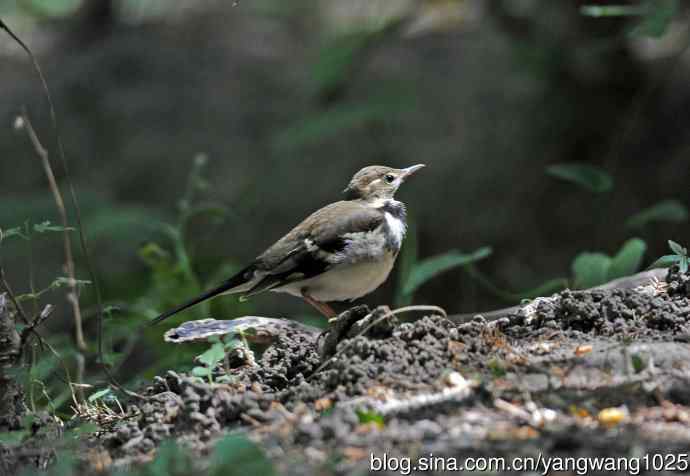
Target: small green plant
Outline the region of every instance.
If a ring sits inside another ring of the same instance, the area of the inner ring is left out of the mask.
[[[494,378],[501,378],[508,374],[503,362],[499,359],[494,357],[488,361],[487,366],[491,373]]]
[[[644,358],[639,354],[636,353],[631,355],[631,362],[635,373],[640,373],[646,368],[646,364]]]
[[[249,345],[243,333],[239,332],[239,338],[234,338],[225,342],[222,341],[216,337],[211,338],[212,345],[203,353],[197,357],[197,361],[205,365],[192,368],[192,374],[197,377],[207,378],[210,384],[214,384],[213,375],[213,370],[220,362],[224,360],[227,352],[239,348],[249,349]]]
[[[95,392],[88,397],[88,402],[92,403],[105,398],[112,395],[112,391],[109,387]]]
[[[229,210],[209,197],[209,185],[205,178],[205,171],[208,161],[205,155],[199,154],[194,158],[185,188],[178,202],[176,219],[169,222],[149,221],[140,224],[143,228],[150,222],[151,238],[138,249],[139,256],[149,271],[142,280],[141,287],[145,291],[131,297],[126,305],[122,306],[118,319],[106,319],[106,334],[112,344],[104,350],[104,358],[115,367],[127,358],[126,353],[135,349],[134,342],[138,337],[132,330],[140,327],[143,318],[154,318],[163,310],[179,305],[183,301],[199,294],[206,288],[197,270],[192,238],[199,234],[197,230],[199,223],[207,221],[211,226],[219,224],[229,215]],[[192,361],[200,352],[199,345],[187,346],[175,352],[166,351],[162,342],[159,328],[151,328],[145,333],[153,349],[160,352],[142,376],[149,377],[164,369],[173,367],[183,371],[189,371],[193,369]],[[251,304],[241,304],[235,299],[219,299],[213,302],[203,302],[165,323],[172,325],[176,322],[209,316],[226,318],[251,313]],[[208,281],[212,286],[225,279],[239,268],[227,262],[210,273]],[[195,371],[204,378],[209,378],[208,370],[201,366]],[[117,353],[111,349],[125,349]]]
[[[74,228],[68,227],[63,227],[58,225],[54,225],[49,221],[43,221],[43,222],[31,225],[27,222],[23,227],[16,227],[4,230],[0,229],[0,240],[14,237],[18,237],[27,240],[31,240],[31,233],[43,234],[53,232],[63,233],[66,231],[74,231]]]
[[[655,261],[649,268],[668,267],[674,265],[678,265],[681,273],[685,273],[688,271],[689,263],[688,249],[672,240],[668,240],[668,244],[673,254],[663,256]]]
[[[633,238],[626,241],[618,252],[613,257],[601,252],[584,252],[579,254],[572,263],[573,286],[577,288],[587,288],[597,286],[612,280],[630,275],[639,270],[647,247],[645,242],[638,238]]]
[[[385,426],[385,421],[384,417],[380,414],[372,410],[363,410],[361,409],[356,411],[359,423],[362,424],[374,423],[377,427],[382,428]]]
[[[211,347],[199,356],[196,359],[201,363],[205,365],[201,366],[197,366],[192,369],[192,375],[203,378],[207,378],[211,385],[213,382],[213,369],[225,358],[225,345],[217,339],[216,341],[212,343]]]

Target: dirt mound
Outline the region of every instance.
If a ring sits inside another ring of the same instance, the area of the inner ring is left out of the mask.
[[[295,329],[282,333],[254,364],[231,368],[229,382],[211,384],[196,377],[172,372],[157,378],[147,390],[149,401],[129,406],[134,418],[120,423],[100,439],[116,462],[151,458],[153,448],[172,436],[203,453],[223,431],[241,429],[260,441],[281,468],[291,474],[309,474],[317,468],[328,473],[344,474],[365,469],[372,455],[500,456],[537,455],[630,455],[631,451],[655,453],[679,452],[690,443],[690,345],[690,280],[673,269],[664,283],[654,283],[631,290],[566,291],[547,298],[539,298],[506,317],[490,322],[480,316],[459,325],[437,314],[401,324],[383,308],[371,312],[362,305],[342,314],[327,334],[320,335]],[[219,367],[216,378],[225,373]]]

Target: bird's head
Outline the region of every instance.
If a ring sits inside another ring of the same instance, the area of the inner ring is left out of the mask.
[[[369,166],[362,169],[355,174],[347,187],[344,191],[348,200],[362,199],[368,201],[380,199],[391,199],[402,183],[413,174],[425,166],[424,164],[420,164],[402,169],[397,169],[385,166]]]

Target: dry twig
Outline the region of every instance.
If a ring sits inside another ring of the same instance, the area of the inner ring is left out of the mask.
[[[94,289],[97,305],[97,347],[99,363],[113,386],[124,393],[141,398],[145,398],[133,392],[129,392],[117,382],[104,361],[103,354],[103,303],[98,280],[94,270],[86,240],[80,209],[74,185],[71,178],[62,142],[57,116],[51,94],[39,63],[30,48],[10,29],[4,21],[0,18],[0,29],[4,30],[27,53],[40,80],[43,91],[49,106],[50,115],[60,160],[70,192],[71,201],[74,208],[81,248],[84,256],[86,266]]]
[[[65,260],[65,270],[69,279],[69,291],[66,297],[72,307],[75,329],[75,340],[78,349],[82,351],[88,350],[84,337],[81,311],[80,307],[71,240],[69,233],[67,213],[62,195],[56,180],[49,158],[48,152],[42,144],[34,128],[26,110],[27,109],[23,109],[21,118],[22,120],[21,127],[25,129],[36,154],[41,161],[45,173],[59,213],[63,229],[63,237]]]

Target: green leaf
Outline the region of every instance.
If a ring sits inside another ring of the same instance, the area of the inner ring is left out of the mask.
[[[635,373],[639,373],[643,371],[646,367],[644,359],[638,354],[636,353],[631,355],[631,360],[633,368],[635,372]]]
[[[40,359],[33,365],[29,368],[30,375],[32,380],[42,382],[48,379],[51,374],[60,366],[60,360],[53,355],[46,355]]]
[[[58,277],[46,288],[38,291],[34,293],[30,293],[24,294],[17,296],[17,300],[21,302],[32,299],[37,299],[44,294],[48,292],[56,289],[70,286],[72,281],[69,277]],[[75,279],[74,282],[77,288],[81,288],[91,284],[91,282],[87,280],[81,280]]]
[[[504,377],[507,373],[503,363],[500,359],[494,357],[488,361],[487,365],[491,373],[494,378],[500,378]]]
[[[195,366],[191,371],[193,376],[205,378],[212,374],[212,370],[206,367]]]
[[[90,402],[94,402],[102,398],[111,393],[111,389],[110,388],[106,388],[92,394],[88,397],[88,401]]]
[[[584,5],[580,7],[580,14],[584,16],[597,17],[606,17],[635,16],[639,16],[644,14],[646,10],[643,7],[635,5]]]
[[[223,344],[219,342],[215,342],[209,349],[199,356],[198,360],[204,364],[210,369],[213,369],[217,363],[224,359],[225,353]]]
[[[241,338],[234,338],[224,343],[226,344],[223,344],[225,350],[228,351],[244,347],[244,344]],[[256,330],[250,329],[248,330],[250,331],[254,331]],[[246,335],[250,335],[249,331]]]
[[[679,0],[651,0],[646,3],[646,12],[642,17],[642,19],[638,25],[630,31],[629,35],[635,37],[645,37],[658,38],[664,35],[673,19],[677,15],[679,8]]]
[[[23,239],[27,240],[29,237],[23,233],[22,227],[15,227],[8,229],[0,229],[0,242],[5,239],[10,238],[17,236]]]
[[[482,247],[469,254],[463,254],[455,250],[420,261],[413,266],[403,287],[402,294],[411,295],[421,286],[438,275],[453,268],[470,264],[476,262],[489,256],[492,252],[491,247]]]
[[[51,289],[64,287],[71,286],[72,280],[68,277],[58,277],[51,283],[50,287]],[[74,282],[75,286],[79,288],[90,285],[92,281],[75,279]]]
[[[613,179],[609,174],[600,168],[588,164],[570,163],[558,164],[547,166],[546,173],[557,178],[576,184],[596,193],[602,193],[611,190],[613,186]]]
[[[663,268],[668,267],[680,262],[681,258],[679,255],[665,255],[661,257],[651,264],[647,269],[658,268]]]
[[[157,451],[155,460],[147,466],[146,471],[141,473],[142,474],[153,476],[167,476],[176,475],[197,474],[192,469],[192,460],[187,449],[183,446],[176,443],[172,440],[168,440],[163,442]]]
[[[82,3],[83,0],[29,0],[26,2],[22,2],[38,16],[57,17],[66,17],[77,12]]]
[[[65,227],[51,224],[51,221],[45,221],[38,224],[34,224],[33,229],[34,232],[38,233],[57,232],[74,231],[74,228],[70,227]]]
[[[689,265],[688,260],[688,256],[683,256],[680,258],[679,265],[679,271],[682,273],[686,273],[688,270]]]
[[[668,239],[668,243],[671,250],[676,254],[680,256],[687,256],[687,249],[678,243]]]
[[[665,222],[680,223],[688,220],[688,210],[684,204],[676,200],[665,200],[641,211],[629,218],[626,222],[626,226],[633,228],[639,228],[653,222]]]
[[[608,272],[611,262],[611,258],[603,253],[599,253],[583,252],[578,255],[573,262],[572,266],[572,270],[574,277],[574,284],[576,288],[587,288],[596,286],[605,283],[607,278]]]
[[[373,422],[380,428],[385,427],[385,421],[384,417],[380,414],[374,411],[361,410],[357,410],[356,413],[358,417],[359,424],[365,424]]]
[[[612,259],[607,274],[607,281],[631,275],[639,270],[641,265],[644,254],[647,248],[646,243],[642,240],[638,238],[632,238],[624,243],[621,249]]]
[[[234,476],[259,475],[271,476],[277,474],[271,462],[261,448],[245,436],[236,434],[226,436],[218,442],[210,458],[209,476]]]

